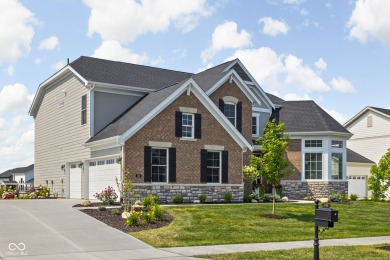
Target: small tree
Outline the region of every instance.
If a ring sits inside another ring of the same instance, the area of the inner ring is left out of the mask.
[[[370,171],[371,175],[368,180],[368,189],[372,191],[372,195],[374,200],[378,200],[383,199],[386,197],[386,193],[388,190],[390,186],[390,148],[389,148],[386,154],[382,156],[377,166],[375,165],[372,167]]]
[[[252,166],[254,165],[254,163],[251,157],[251,165],[249,166],[244,166],[243,169],[243,180],[246,187],[249,188],[251,184],[259,178],[259,172],[256,167]],[[245,195],[250,195],[248,194],[247,194]]]
[[[122,199],[123,199],[123,204],[125,207],[125,211],[129,212],[133,203],[132,198],[133,200],[134,196],[135,193],[133,189],[133,185],[129,177],[130,174],[129,169],[125,169],[125,171],[123,175],[123,179],[121,184],[116,176],[115,178],[116,182],[116,183]]]
[[[289,165],[289,161],[286,157],[286,151],[288,147],[289,141],[289,137],[284,135],[285,130],[284,123],[276,124],[275,119],[268,122],[266,127],[264,130],[264,135],[256,140],[256,143],[262,147],[263,156],[253,161],[255,167],[259,170],[260,174],[265,181],[273,186],[273,205],[272,214],[275,214],[275,186],[280,184],[281,179],[291,174],[292,170],[287,168]]]

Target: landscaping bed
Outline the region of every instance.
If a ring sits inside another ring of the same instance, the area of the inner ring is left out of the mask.
[[[100,211],[96,209],[82,209],[80,211],[110,226],[126,233],[139,231],[159,228],[167,225],[172,222],[173,218],[172,215],[165,211],[163,220],[155,220],[149,223],[142,223],[138,226],[125,226],[125,219],[123,219],[121,215],[116,215],[112,213],[110,209],[108,209],[105,211]],[[102,205],[101,203],[98,204]]]

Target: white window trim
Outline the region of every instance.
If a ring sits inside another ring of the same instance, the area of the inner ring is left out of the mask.
[[[160,184],[169,183],[169,148],[163,147],[151,147],[150,155],[151,157],[151,163],[150,167],[151,173],[151,183],[154,184]],[[155,166],[166,166],[166,181],[164,182],[153,182],[152,179],[152,167]],[[166,160],[166,165],[153,165],[152,160],[152,150],[155,149],[166,150],[167,159]]]
[[[305,181],[321,181],[325,179],[324,176],[325,175],[324,170],[324,163],[325,165],[324,158],[324,154],[322,152],[316,151],[305,151],[307,152],[303,153],[303,169],[304,169],[302,173],[303,176],[302,176]],[[305,174],[306,169],[305,168],[306,165],[305,160],[305,155],[309,153],[319,153],[321,154],[322,166],[322,172],[321,174],[322,178],[320,179],[306,179]]]
[[[80,125],[86,125],[88,122],[87,108],[88,106],[88,96],[85,94],[86,95],[82,95],[81,100],[81,113],[82,121],[84,117],[84,113],[82,112],[85,112],[85,122]],[[83,109],[82,101],[84,97],[85,96],[85,108]]]
[[[234,127],[236,127],[237,123],[237,104],[232,102],[225,102],[224,106],[229,105],[233,105],[234,107]],[[232,122],[228,119],[230,118],[225,115],[226,117],[229,121],[230,122]],[[223,111],[224,115],[225,113],[225,111]],[[224,109],[225,110],[225,106]]]
[[[181,138],[186,139],[195,139],[194,135],[195,133],[195,118],[194,114],[190,113],[182,113],[182,118],[184,114],[185,115],[188,115],[192,117],[192,125],[184,125],[183,121],[183,117],[182,119],[182,123],[181,125],[183,130],[183,127],[191,127],[191,136],[189,137],[182,136]]]
[[[219,182],[207,182],[207,184],[211,185],[218,184],[222,184],[222,151],[214,150],[207,150],[207,152],[215,152],[219,154]],[[207,161],[206,163],[206,168],[209,168],[209,166],[207,166]],[[214,168],[216,167],[212,167],[210,168]]]
[[[252,118],[255,117],[256,119],[256,132],[254,135],[252,132],[252,137],[259,137],[259,120],[260,114],[256,114],[252,113]],[[253,123],[252,126],[253,128]]]

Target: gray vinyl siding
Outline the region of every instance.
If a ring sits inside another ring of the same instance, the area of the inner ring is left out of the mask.
[[[270,114],[268,113],[262,112],[258,113],[260,114],[259,121],[259,134],[260,136],[263,135],[264,131],[265,126],[266,127],[268,120],[269,122]]]
[[[70,74],[62,79],[46,90],[35,118],[35,153],[34,186],[45,185],[47,179],[50,184],[52,179],[54,183],[53,192],[58,192],[61,196],[61,177],[64,181],[63,187],[66,195],[67,186],[65,173],[61,169],[61,165],[72,162],[79,162],[89,158],[90,151],[83,146],[89,138],[89,91],[87,87],[72,74]],[[81,97],[87,94],[87,124],[81,126]]]
[[[119,94],[115,94],[96,91],[94,91],[94,135],[100,131],[112,121],[120,115],[142,97],[136,96]]]

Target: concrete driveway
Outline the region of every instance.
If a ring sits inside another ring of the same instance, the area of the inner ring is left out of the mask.
[[[112,228],[81,212],[71,207],[80,200],[48,199],[46,200],[0,200],[0,259],[119,259],[155,259],[159,258],[178,259],[189,259],[177,254],[157,249],[131,236]]]

